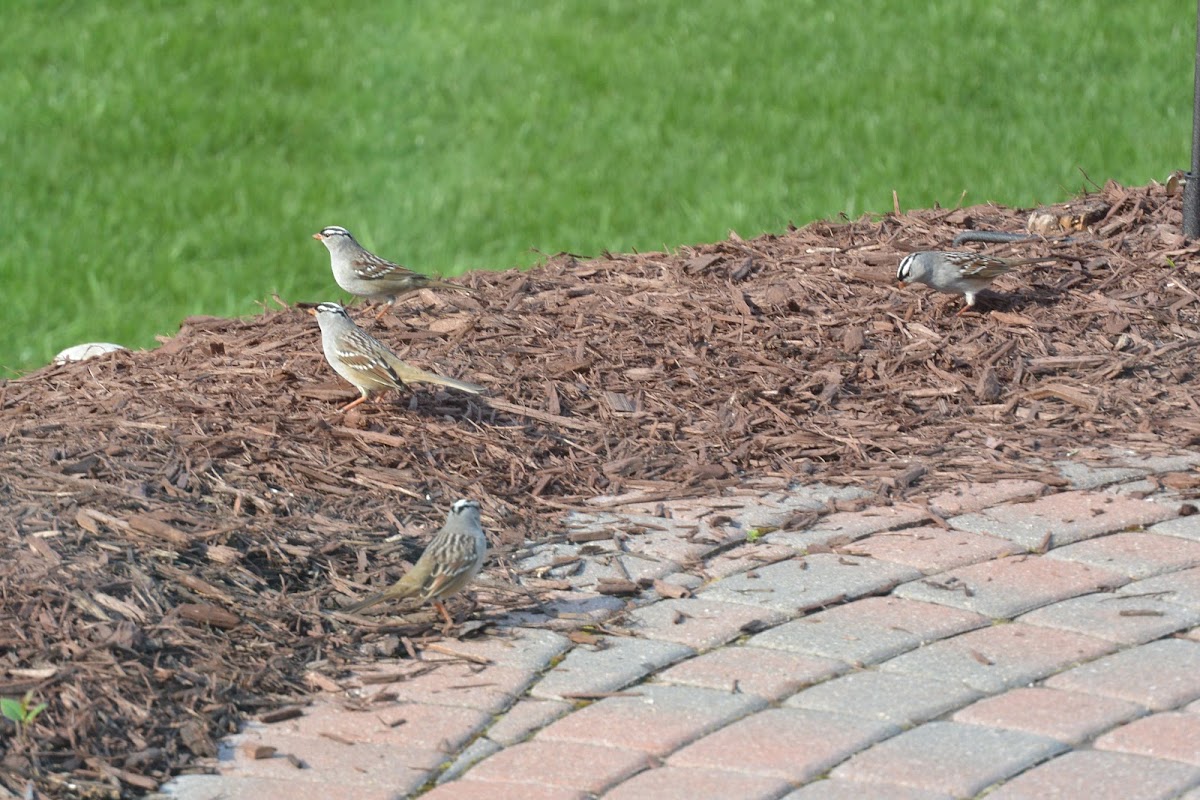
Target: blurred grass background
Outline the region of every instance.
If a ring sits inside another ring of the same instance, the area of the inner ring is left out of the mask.
[[[994,201],[1018,206],[1066,199],[1090,178],[1140,184],[1187,166],[1196,6],[1189,0],[1118,4],[1100,0],[929,0],[923,3],[799,0],[522,0],[311,3],[302,11],[279,0],[92,0],[84,2],[8,0],[0,36],[0,212],[4,233],[0,272],[5,298],[0,337],[0,375],[40,366],[64,346],[103,339],[145,348],[189,314],[246,315],[274,291],[290,301],[342,298],[330,276],[326,251],[309,234],[328,224],[344,225],[382,256],[434,273],[530,265],[542,253],[651,250],[719,240],[732,229],[747,237],[828,216],[889,211],[894,188],[904,207]]]

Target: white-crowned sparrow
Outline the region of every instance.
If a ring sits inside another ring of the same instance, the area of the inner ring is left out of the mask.
[[[388,389],[403,389],[406,383],[421,382],[445,386],[473,394],[482,394],[486,388],[471,383],[430,373],[405,363],[381,342],[357,326],[340,304],[325,302],[308,311],[316,317],[320,327],[324,354],[331,367],[360,391],[361,396],[339,410],[346,411],[365,401],[375,392]]]
[[[423,602],[432,601],[449,626],[454,623],[441,601],[463,590],[480,571],[487,551],[487,541],[481,525],[480,506],[475,500],[461,499],[453,504],[442,527],[435,535],[413,567],[388,589],[341,609],[345,613],[356,613],[384,601],[416,598]]]
[[[423,288],[446,288],[476,294],[470,287],[435,279],[379,257],[362,247],[347,229],[337,226],[328,226],[312,236],[322,242],[330,253],[333,274],[339,287],[354,295],[371,299],[387,299],[387,304],[380,312],[377,318],[382,316],[395,302],[398,296]]]
[[[911,253],[901,260],[897,272],[897,279],[902,287],[907,283],[921,283],[941,292],[963,294],[967,305],[960,310],[959,315],[974,305],[976,294],[986,288],[997,277],[1021,265],[1054,261],[1054,257],[1029,258],[1012,260],[966,251],[924,251]]]

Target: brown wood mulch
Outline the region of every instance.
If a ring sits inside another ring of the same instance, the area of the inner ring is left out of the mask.
[[[1200,409],[1195,400],[1200,321],[1200,248],[1181,239],[1180,199],[1160,187],[1109,186],[1049,212],[1073,231],[1074,241],[969,247],[1007,254],[1057,254],[1063,261],[1002,277],[976,313],[955,317],[961,298],[893,284],[897,262],[906,250],[946,247],[965,228],[1024,231],[1028,213],[990,206],[818,223],[777,236],[586,260],[560,254],[534,270],[470,274],[479,299],[422,293],[372,329],[416,365],[488,385],[492,397],[482,400],[422,387],[342,415],[336,408],[357,395],[323,363],[315,322],[299,308],[273,306],[250,319],[191,318],[156,350],[43,369],[0,386],[0,502],[4,535],[0,572],[0,697],[28,692],[50,706],[21,742],[8,722],[0,781],[19,792],[30,774],[51,794],[69,795],[65,780],[111,796],[143,793],[204,755],[240,720],[306,691],[305,673],[316,666],[334,669],[377,633],[323,613],[396,576],[456,497],[478,497],[497,546],[547,538],[561,513],[600,493],[674,497],[714,493],[748,478],[845,481],[924,488],[1042,473],[1030,459],[1053,459],[1092,445],[1129,445],[1147,453],[1194,445],[1200,436]],[[431,614],[391,631],[401,656],[433,630]]]

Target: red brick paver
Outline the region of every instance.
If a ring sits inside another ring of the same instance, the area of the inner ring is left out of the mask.
[[[784,779],[694,767],[680,768],[667,766],[642,772],[603,795],[606,800],[729,800],[734,797],[740,800],[773,800],[787,792],[789,785]]]
[[[768,709],[741,720],[701,739],[669,757],[667,764],[680,767],[707,767],[777,777],[796,782],[810,780],[856,752],[899,731],[897,727],[886,723],[829,713],[796,709]]]
[[[1099,750],[1111,750],[1188,763],[1200,767],[1200,715],[1181,712],[1168,712],[1156,714],[1137,720],[1110,732],[1098,738],[1094,746]]]
[[[980,483],[970,484],[941,493],[930,498],[929,505],[944,518],[982,510],[989,507],[1011,502],[1033,500],[1046,492],[1046,486],[1040,482],[1028,480],[1002,480],[992,483]]]
[[[184,775],[174,780],[170,796],[171,800],[323,800],[351,796],[356,800],[394,800],[405,795],[400,786],[389,782],[371,785],[360,782],[349,784],[342,782],[337,774],[326,776],[327,780],[316,779],[278,778],[255,776],[222,775]]]
[[[1177,797],[1180,792],[1200,782],[1200,769],[1183,764],[1118,753],[1085,750],[1064,754],[1013,779],[987,795],[988,800],[1096,800],[1164,800]]]
[[[373,684],[372,689],[376,692],[403,685],[403,698],[409,702],[466,707],[496,713],[508,707],[533,680],[536,673],[532,669],[497,665],[481,666],[460,662],[445,663],[415,680],[407,680],[393,684]],[[377,671],[385,674],[390,671],[386,668],[381,668]],[[364,671],[364,675],[373,674]]]
[[[1174,510],[1155,503],[1101,492],[1076,491],[1047,495],[1029,503],[1006,504],[990,508],[980,514],[969,514],[951,519],[950,524],[962,530],[988,533],[1008,539],[1026,548],[1037,549],[1047,546],[1056,547],[1094,537],[1166,520],[1175,516]]]
[[[420,796],[424,800],[588,800],[592,795],[583,791],[562,787],[535,784],[471,780],[458,780],[443,784]],[[326,795],[326,800],[341,796],[337,794]],[[358,800],[357,794],[353,800]]]
[[[711,731],[764,706],[766,702],[754,695],[736,694],[701,688],[644,684],[622,696],[605,698],[559,720],[537,734],[535,741],[571,741],[639,750],[662,756]]]
[[[928,575],[1001,557],[1023,553],[1022,549],[1008,540],[981,533],[971,533],[935,527],[920,527],[875,534],[846,546],[839,551],[912,566]]]
[[[333,741],[418,747],[451,752],[459,748],[491,721],[492,715],[478,709],[408,702],[374,703],[367,707],[349,711],[343,704],[321,697],[301,717],[283,722],[249,729],[265,740],[276,734],[327,738]]]
[[[450,757],[445,752],[421,747],[407,747],[390,744],[349,744],[324,737],[303,737],[274,733],[259,738],[251,731],[242,741],[259,743],[276,748],[278,753],[272,758],[255,760],[244,756],[240,747],[236,749],[234,762],[226,765],[225,774],[234,777],[270,778],[300,784],[310,781],[342,784],[346,786],[389,787],[400,793],[412,792],[426,782],[431,771]],[[298,768],[286,756],[293,756],[305,766]]]
[[[982,699],[954,714],[954,721],[999,728],[1010,729],[1052,738],[1070,744],[1078,744],[1146,712],[1137,704],[1117,699],[1037,687],[1015,688],[998,696]]]
[[[1048,679],[1045,684],[1050,687],[1095,694],[1127,700],[1153,710],[1170,710],[1200,697],[1200,643],[1179,639],[1168,639],[1141,645],[1080,666]]]
[[[571,788],[594,793],[599,793],[641,770],[651,766],[651,758],[642,751],[573,742],[535,740],[518,744],[501,751],[475,765],[460,781],[469,782],[531,784]]]

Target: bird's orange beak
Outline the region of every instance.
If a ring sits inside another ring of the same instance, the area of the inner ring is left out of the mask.
[[[317,240],[323,240],[324,237],[319,233],[314,233],[311,237]]]
[[[898,287],[901,288],[905,288],[907,284],[906,283],[905,281],[898,281]]]
[[[315,317],[317,314],[317,310],[314,308],[309,308],[308,310],[307,308],[307,313]]]

